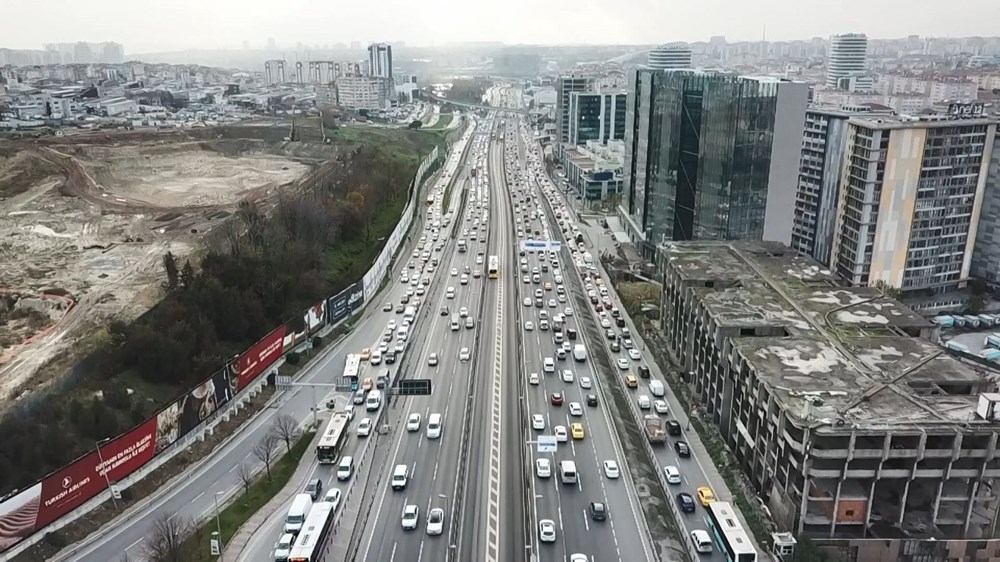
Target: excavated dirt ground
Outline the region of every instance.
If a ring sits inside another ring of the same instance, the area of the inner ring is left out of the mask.
[[[292,185],[308,171],[317,154],[299,158],[301,143],[291,150],[280,142],[240,138],[227,130],[225,140],[208,137],[204,141],[174,134],[114,135],[67,137],[45,141],[0,144],[0,406],[49,380],[80,358],[72,357],[112,316],[129,321],[147,310],[160,299],[165,276],[161,258],[168,250],[183,260],[198,248],[203,234],[222,223],[241,199],[265,199]]]

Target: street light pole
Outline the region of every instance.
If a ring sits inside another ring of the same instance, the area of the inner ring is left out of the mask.
[[[221,526],[219,509],[218,498],[219,495],[226,492],[221,491],[217,491],[214,495],[215,509],[215,513],[217,525],[218,536],[220,552],[224,548],[223,541],[221,533]]]
[[[103,458],[100,447],[101,444],[110,441],[110,438],[106,438],[95,442],[95,446],[99,459],[98,471],[102,472],[109,492],[116,510],[120,510],[113,490],[111,486],[107,468],[103,466],[104,464]]]

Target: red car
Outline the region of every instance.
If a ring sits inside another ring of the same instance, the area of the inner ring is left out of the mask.
[[[550,398],[551,404],[555,406],[561,406],[563,403],[563,397],[561,393],[551,393]]]
[[[601,304],[597,304],[594,309],[598,312],[602,312],[603,310],[603,308]]]

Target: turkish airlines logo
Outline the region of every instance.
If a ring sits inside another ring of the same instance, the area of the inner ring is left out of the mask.
[[[72,486],[73,481],[71,476],[65,476],[62,480],[62,486],[65,490],[71,486]]]

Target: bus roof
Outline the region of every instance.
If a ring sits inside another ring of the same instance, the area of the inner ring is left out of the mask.
[[[324,527],[334,508],[334,504],[330,502],[317,502],[312,506],[300,532],[296,538],[288,559],[300,558],[310,560],[314,552]]]
[[[757,554],[752,542],[740,523],[735,511],[729,502],[720,502],[716,501],[709,504],[708,508],[710,515],[718,524],[724,532],[732,547],[736,553],[752,553]]]
[[[331,418],[317,446],[318,447],[333,447],[337,446],[349,421],[349,416],[344,412],[336,412]]]

